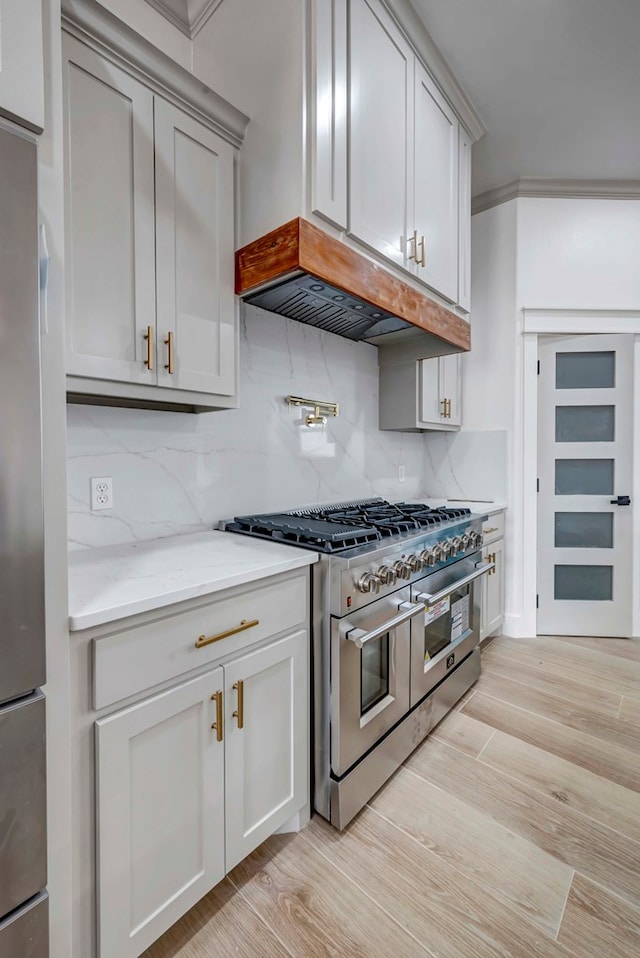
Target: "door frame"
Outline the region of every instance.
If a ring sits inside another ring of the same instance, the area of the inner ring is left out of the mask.
[[[632,573],[634,585],[632,595],[632,635],[640,638],[640,588],[636,584],[640,567],[640,310],[608,310],[538,309],[524,308],[520,311],[522,340],[522,429],[519,437],[516,433],[514,455],[520,462],[514,473],[514,515],[521,517],[519,549],[517,541],[519,529],[515,530],[516,539],[513,555],[520,567],[520,616],[514,618],[511,634],[516,637],[535,636],[537,632],[536,596],[537,592],[537,522],[538,426],[538,381],[537,370],[539,335],[571,336],[587,334],[610,335],[621,333],[634,334],[633,405],[633,475],[631,497],[639,503],[632,516],[633,532]]]

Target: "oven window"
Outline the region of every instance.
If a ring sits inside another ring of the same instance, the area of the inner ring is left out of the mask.
[[[427,622],[425,628],[425,648],[424,653],[425,665],[443,649],[469,631],[473,626],[472,591],[470,585],[454,591],[447,598],[427,612]]]
[[[361,715],[365,714],[379,702],[389,694],[389,633],[364,645],[361,651]]]

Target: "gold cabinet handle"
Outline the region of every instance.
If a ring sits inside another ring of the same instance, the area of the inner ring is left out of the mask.
[[[483,534],[486,535],[493,533],[497,531],[498,531],[498,527],[490,527],[483,529]]]
[[[195,648],[201,648],[256,626],[259,625],[259,619],[249,620],[242,620],[239,626],[211,636],[200,635],[195,643]]]
[[[487,555],[487,557],[488,561],[494,564],[494,568],[489,571],[488,575],[490,576],[494,574],[495,574],[495,565],[496,557],[494,553],[491,553]]]
[[[420,243],[416,245],[416,262],[423,267],[426,267],[425,239],[425,235],[422,235]],[[421,248],[421,254],[419,258],[417,255],[417,246],[419,245]]]
[[[244,725],[244,684],[243,680],[239,680],[233,684],[233,689],[237,690],[237,695],[238,705],[237,710],[233,711],[232,716],[237,718],[237,725],[238,729],[243,729]]]
[[[442,407],[441,412],[442,419],[443,418],[447,418],[447,401],[446,399],[442,399],[440,403],[441,407]]]
[[[218,742],[223,741],[223,692],[220,690],[212,694],[211,698],[216,704],[216,721],[212,723],[211,728],[216,731],[216,737]]]
[[[446,400],[447,406],[447,418],[451,418],[452,399],[448,399]]]
[[[418,241],[417,230],[414,229],[412,237],[407,240],[408,244],[413,244],[413,253],[407,256],[409,260],[414,260],[417,264],[418,260],[417,253]]]
[[[152,326],[147,326],[147,331],[143,338],[146,343],[146,357],[144,364],[149,370],[153,370],[154,367],[153,354],[154,331]]]
[[[164,341],[164,343],[167,347],[167,362],[164,367],[170,375],[174,373],[174,336],[173,332],[168,332],[167,337]]]

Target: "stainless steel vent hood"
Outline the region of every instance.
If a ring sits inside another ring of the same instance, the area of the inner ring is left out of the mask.
[[[350,339],[384,343],[421,333],[428,344],[427,352],[432,355],[468,350],[470,346],[470,325],[451,311],[435,302],[382,267],[302,218],[296,218],[236,252],[236,292],[248,302],[265,309],[338,334]]]

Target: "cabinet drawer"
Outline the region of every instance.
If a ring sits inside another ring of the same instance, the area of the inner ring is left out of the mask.
[[[499,513],[490,516],[485,521],[482,528],[483,538],[483,544],[486,545],[499,539],[504,538],[504,513]]]
[[[94,640],[94,708],[99,709],[215,661],[275,634],[305,623],[307,615],[307,578],[305,574],[214,601],[190,611],[178,612],[156,621]],[[218,637],[213,642],[197,647],[198,638]],[[241,624],[256,623],[240,630]]]

